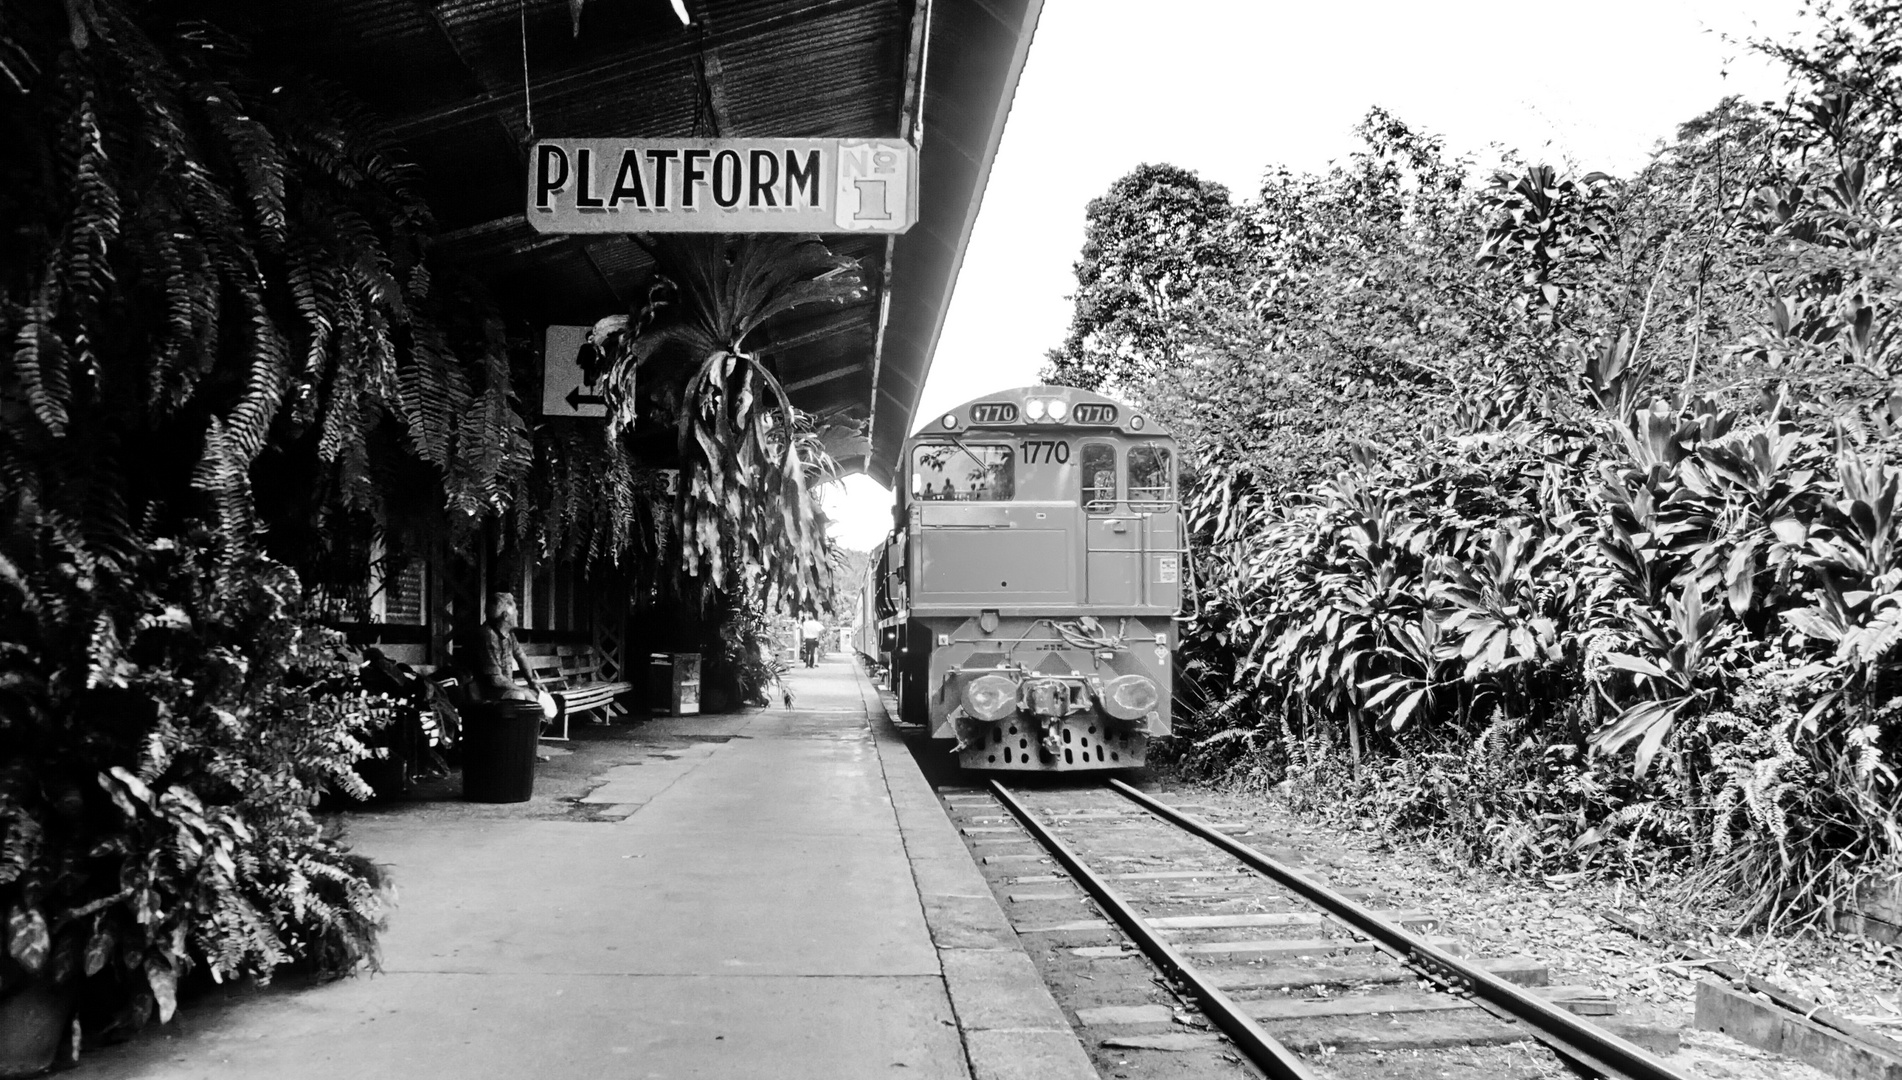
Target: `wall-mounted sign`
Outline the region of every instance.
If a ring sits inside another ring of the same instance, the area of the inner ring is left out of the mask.
[[[904,232],[917,220],[916,150],[903,140],[805,139],[628,140],[610,139],[553,139],[537,142],[529,158],[527,218],[536,230],[548,233],[682,232],[783,233]]]
[[[549,325],[545,333],[543,358],[544,376],[542,412],[546,416],[577,417],[605,417],[608,409],[599,387],[587,381],[578,360],[582,343],[591,328],[582,326]]]

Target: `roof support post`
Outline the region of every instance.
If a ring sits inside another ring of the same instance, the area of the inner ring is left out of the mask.
[[[916,148],[922,140],[922,97],[932,0],[915,0],[911,23],[911,36],[906,65],[906,79],[898,134]],[[871,396],[867,403],[865,434],[868,442],[872,437],[877,417],[877,389],[882,370],[883,353],[891,306],[891,280],[896,260],[897,236],[887,236],[881,277],[879,307],[871,369]]]

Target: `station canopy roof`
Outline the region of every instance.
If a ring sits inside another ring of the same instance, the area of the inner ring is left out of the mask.
[[[859,305],[790,312],[756,333],[755,345],[774,358],[796,405],[830,422],[871,418],[872,449],[840,463],[886,482],[914,414],[1042,0],[682,0],[692,22],[683,26],[671,0],[587,0],[576,23],[570,0],[292,0],[246,7],[264,52],[340,84],[385,118],[391,137],[418,166],[440,230],[436,253],[485,281],[504,308],[540,324],[586,324],[631,307],[653,269],[643,249],[626,235],[555,236],[538,233],[524,219],[529,110],[524,109],[524,46],[534,138],[830,137],[911,139],[919,149],[919,221],[902,236],[827,236],[832,250],[859,260],[871,289]]]

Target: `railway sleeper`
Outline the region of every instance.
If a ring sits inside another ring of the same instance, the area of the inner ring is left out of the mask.
[[[1277,1022],[1372,1016],[1391,1017],[1476,1011],[1481,1007],[1471,1000],[1436,991],[1387,991],[1377,993],[1328,996],[1281,996],[1236,999],[1239,1011],[1258,1021]],[[1177,1008],[1166,1005],[1145,1004],[1141,1005],[1107,1005],[1077,1010],[1078,1019],[1087,1026],[1167,1024],[1177,1023]],[[1601,993],[1586,987],[1532,987],[1534,993],[1581,1015],[1609,1015]]]
[[[1194,943],[1177,946],[1178,950],[1187,954],[1209,956],[1231,955],[1245,957],[1252,962],[1293,958],[1364,954],[1376,951],[1375,943],[1362,939],[1326,938],[1268,939],[1243,941]],[[1111,959],[1123,956],[1141,956],[1134,943],[1115,946],[1087,946],[1070,949],[1071,954],[1084,959]],[[1467,951],[1463,942],[1451,937],[1427,937],[1426,942],[1455,956],[1465,956]]]
[[[1144,920],[1157,931],[1184,931],[1254,927],[1301,927],[1335,924],[1325,913],[1311,911],[1289,911],[1285,912],[1259,912],[1148,917]],[[1406,927],[1435,928],[1441,923],[1438,916],[1423,911],[1381,911],[1375,913],[1383,920]]]
[[[1312,964],[1292,964],[1211,969],[1205,974],[1214,985],[1231,991],[1268,991],[1408,983],[1421,979],[1419,972],[1395,962],[1386,963]],[[1509,982],[1528,987],[1546,986],[1550,980],[1547,966],[1531,958],[1515,956],[1474,961],[1475,965]]]

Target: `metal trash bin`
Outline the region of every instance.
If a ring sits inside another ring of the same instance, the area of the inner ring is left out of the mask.
[[[478,703],[466,711],[462,740],[463,772],[463,796],[465,800],[494,803],[526,802],[532,797],[537,752],[543,713],[538,701],[502,700]]]
[[[650,658],[648,693],[649,706],[653,711],[669,715],[699,714],[700,710],[700,656],[696,653],[651,653]]]

